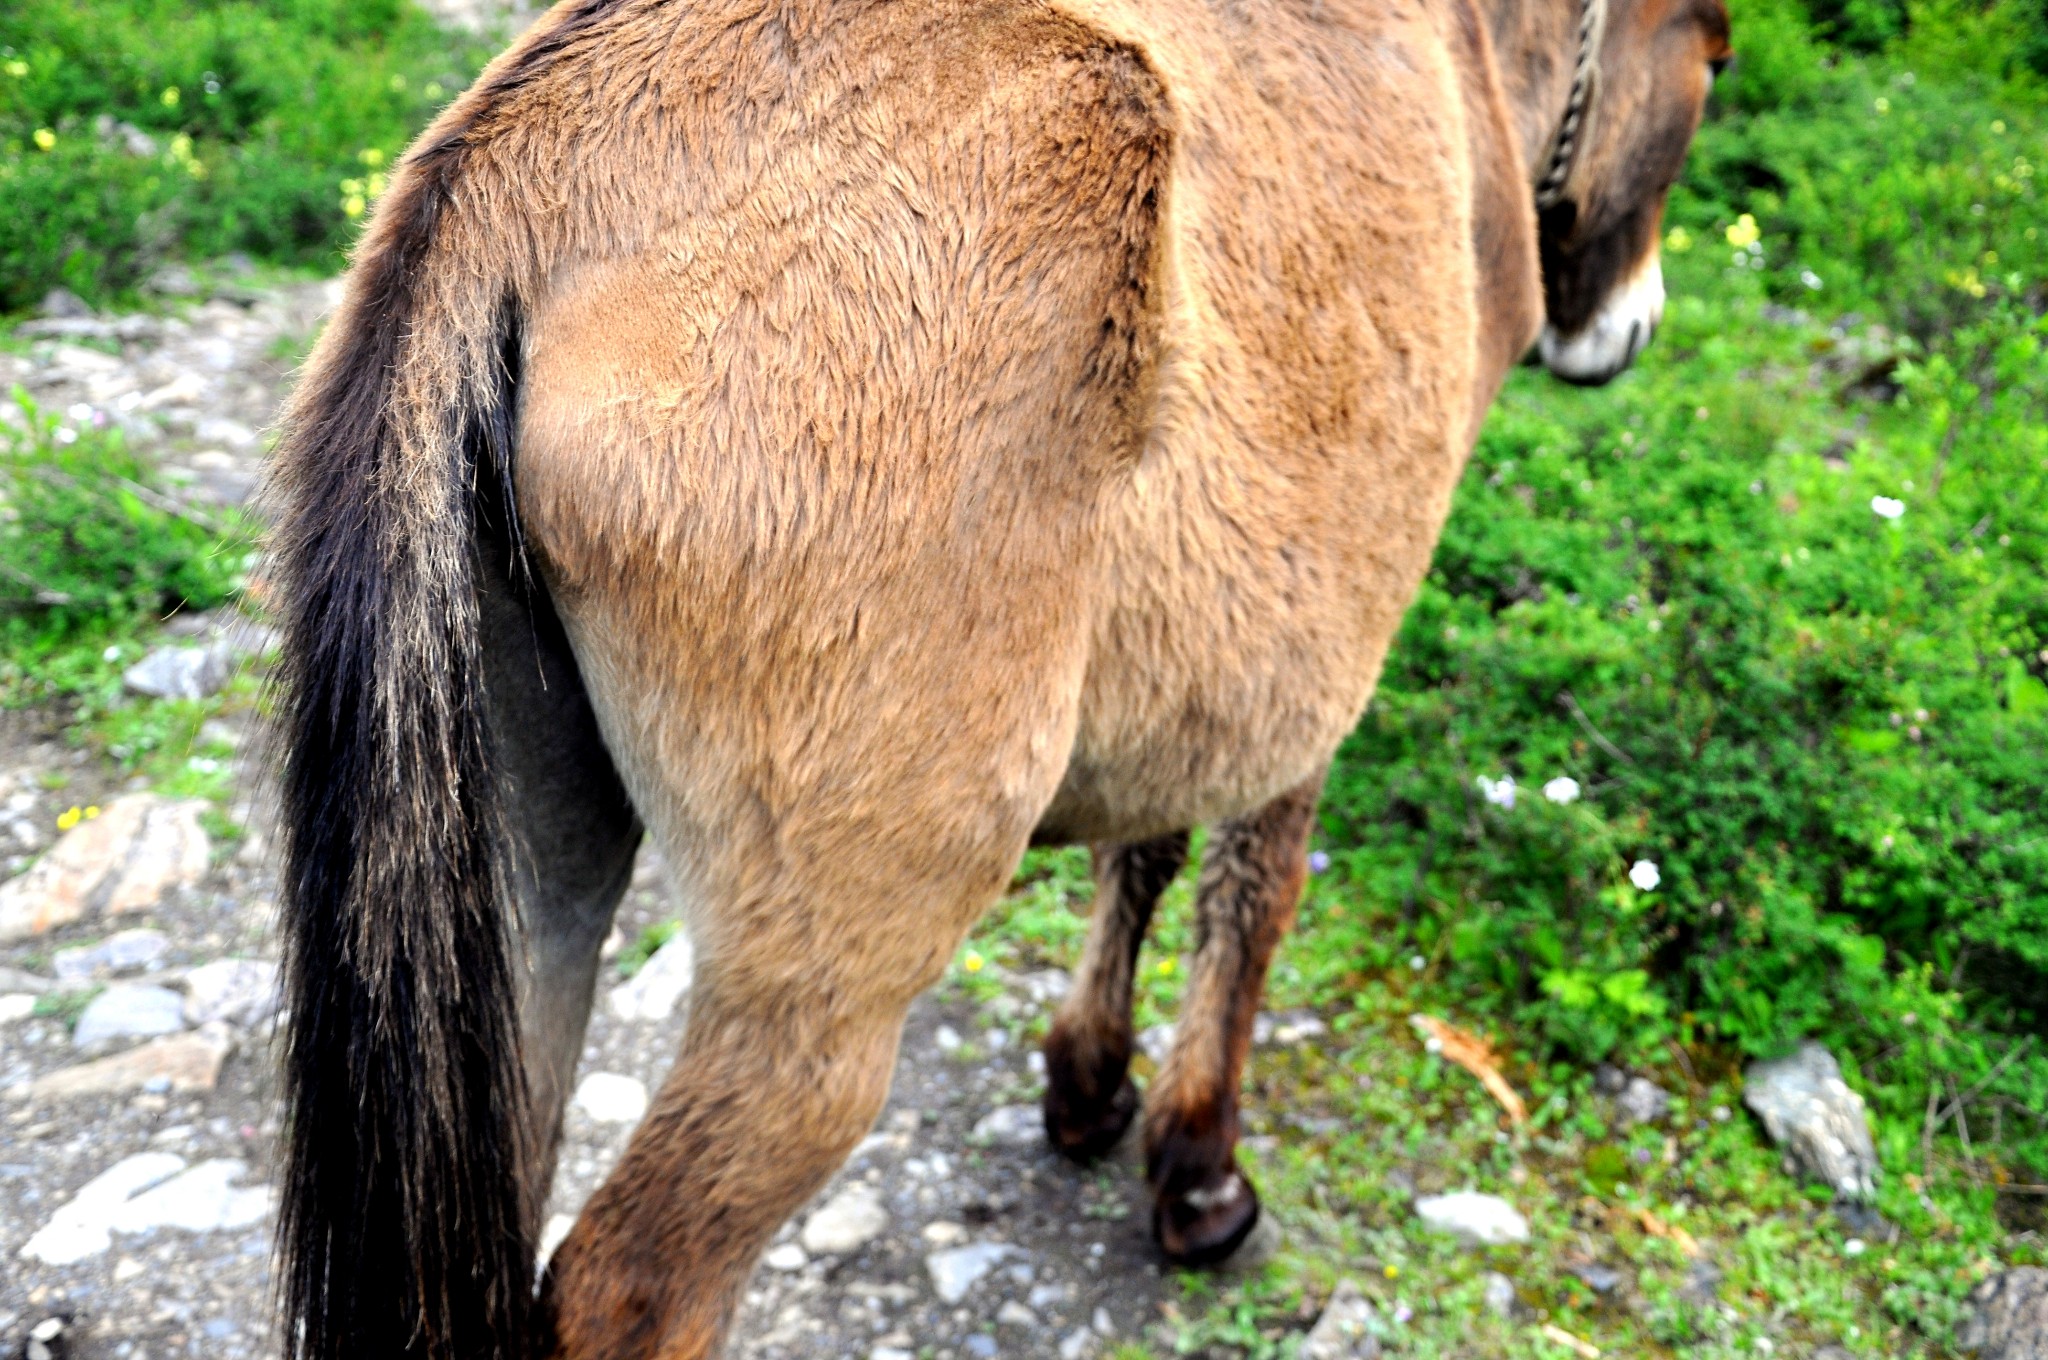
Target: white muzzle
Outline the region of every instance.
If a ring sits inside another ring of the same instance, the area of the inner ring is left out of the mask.
[[[1609,381],[1627,367],[1649,343],[1660,323],[1665,299],[1659,252],[1654,246],[1630,276],[1612,291],[1590,322],[1572,336],[1561,336],[1546,322],[1539,340],[1539,356],[1553,374],[1573,383],[1596,385]]]

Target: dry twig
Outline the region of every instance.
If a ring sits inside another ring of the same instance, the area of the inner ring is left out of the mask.
[[[1524,1101],[1500,1072],[1491,1046],[1486,1040],[1436,1017],[1418,1014],[1410,1017],[1412,1025],[1428,1039],[1434,1040],[1441,1055],[1473,1074],[1507,1113],[1513,1126],[1527,1123],[1528,1115]]]

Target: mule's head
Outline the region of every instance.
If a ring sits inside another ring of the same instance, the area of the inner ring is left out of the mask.
[[[1723,0],[1577,0],[1579,50],[1569,99],[1539,171],[1537,202],[1546,318],[1538,344],[1542,361],[1555,374],[1574,383],[1603,384],[1626,368],[1648,343],[1661,319],[1665,294],[1659,257],[1660,228],[1666,200],[1699,124],[1713,79],[1730,58],[1728,15]]]

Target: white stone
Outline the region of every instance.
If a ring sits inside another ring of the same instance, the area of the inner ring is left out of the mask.
[[[946,1220],[938,1220],[925,1225],[921,1234],[925,1241],[937,1247],[947,1247],[957,1245],[967,1240],[968,1231],[963,1224]]]
[[[688,934],[679,931],[655,952],[632,978],[614,988],[607,1002],[614,1016],[625,1021],[658,1021],[668,1019],[688,994],[694,973],[694,950]]]
[[[1137,1036],[1137,1046],[1156,1066],[1164,1064],[1173,1044],[1175,1029],[1172,1024],[1160,1024],[1149,1027]]]
[[[782,1272],[792,1272],[800,1270],[808,1263],[808,1255],[800,1245],[791,1241],[772,1248],[764,1257],[764,1262],[769,1268]]]
[[[37,1000],[36,996],[28,993],[0,993],[0,1024],[12,1023],[26,1018],[33,1014]]]
[[[275,1014],[280,1004],[278,964],[269,960],[223,959],[203,964],[187,973],[185,1011],[187,1023],[198,1025],[221,1020],[251,1030]]]
[[[594,1120],[603,1123],[635,1124],[645,1113],[650,1099],[645,1084],[636,1078],[620,1074],[597,1072],[587,1075],[578,1085],[573,1100],[574,1105]]]
[[[885,1345],[877,1345],[868,1352],[868,1360],[917,1360],[915,1353],[903,1348]]]
[[[78,1047],[89,1048],[111,1039],[142,1038],[174,1033],[184,1029],[183,998],[166,988],[145,984],[118,984],[107,989],[92,1000],[80,1015],[73,1033],[73,1041]]]
[[[1038,1326],[1038,1319],[1031,1309],[1013,1300],[1006,1300],[998,1309],[994,1319],[999,1324],[1023,1328],[1032,1328]]]
[[[155,907],[169,891],[195,883],[208,870],[210,844],[197,818],[204,805],[195,801],[172,803],[147,793],[117,798],[96,817],[84,819],[61,838],[33,867],[0,887],[0,943],[29,938],[96,913],[116,914]]]
[[[1500,1197],[1469,1191],[1458,1191],[1448,1194],[1420,1198],[1415,1203],[1416,1212],[1426,1225],[1437,1231],[1449,1233],[1471,1244],[1493,1246],[1525,1242],[1530,1238],[1527,1219]]]
[[[950,1026],[942,1024],[934,1031],[934,1043],[943,1052],[951,1053],[961,1047],[963,1040],[957,1031]]]
[[[940,1300],[950,1304],[961,1301],[973,1286],[1017,1252],[1015,1248],[1004,1243],[983,1242],[930,1253],[926,1258],[926,1266]]]
[[[1038,1106],[1016,1104],[999,1107],[984,1115],[973,1128],[970,1137],[975,1142],[1017,1147],[1036,1145],[1043,1136],[1043,1118]]]
[[[874,1188],[858,1184],[844,1187],[811,1215],[802,1228],[799,1239],[803,1248],[812,1255],[844,1255],[857,1251],[883,1232],[889,1224],[889,1215]]]
[[[1098,1306],[1091,1314],[1090,1325],[1096,1333],[1106,1338],[1113,1337],[1116,1329],[1112,1318],[1106,1308]]]
[[[69,1265],[107,1250],[111,1243],[111,1218],[136,1194],[184,1170],[185,1159],[169,1153],[143,1153],[121,1160],[82,1187],[22,1248],[21,1255],[53,1265]]]
[[[1380,1343],[1371,1328],[1375,1320],[1375,1309],[1354,1281],[1346,1279],[1338,1283],[1323,1311],[1305,1339],[1298,1353],[1300,1360],[1370,1360],[1380,1354]]]
[[[194,1232],[229,1230],[250,1226],[262,1221],[272,1206],[269,1186],[239,1187],[234,1184],[248,1173],[246,1162],[225,1158],[203,1162],[127,1201],[109,1221],[116,1232],[141,1233],[160,1228],[174,1228]]]
[[[1021,988],[1031,1000],[1041,1005],[1060,1002],[1071,990],[1071,977],[1066,971],[1058,969],[1043,969],[1024,975],[1018,980]]]
[[[1327,1026],[1321,1018],[1308,1011],[1290,1011],[1276,1014],[1260,1013],[1254,1019],[1253,1040],[1256,1045],[1271,1045],[1294,1046],[1327,1033]]]
[[[554,1253],[572,1229],[575,1221],[573,1215],[559,1213],[550,1216],[545,1225],[538,1245],[536,1266],[537,1272],[544,1269]]]

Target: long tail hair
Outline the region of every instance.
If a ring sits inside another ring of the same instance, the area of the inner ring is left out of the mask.
[[[517,520],[508,490],[520,347],[514,251],[489,240],[489,196],[465,175],[499,103],[561,54],[616,0],[588,0],[550,15],[441,118],[401,163],[357,254],[344,303],[312,357],[288,414],[270,489],[280,521],[275,557],[285,660],[279,714],[283,754],[283,919],[289,1028],[284,1077],[287,1106],[278,1275],[287,1360],[506,1360],[523,1356],[531,1301],[534,1206],[521,1203],[528,1157],[506,846],[483,699],[475,557],[479,521],[496,518],[517,551]]]

